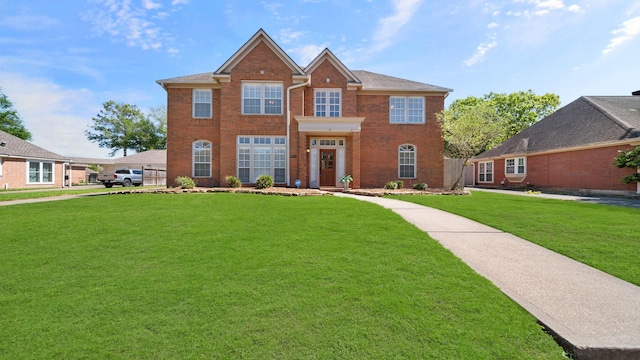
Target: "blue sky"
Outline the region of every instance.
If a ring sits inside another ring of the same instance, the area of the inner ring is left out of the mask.
[[[136,104],[143,110],[166,103],[166,94],[155,80],[216,70],[261,27],[301,66],[305,66],[327,46],[349,69],[370,71],[454,89],[446,101],[493,92],[507,93],[531,89],[538,94],[556,93],[565,105],[583,95],[629,95],[640,87],[640,0],[384,0],[201,1],[191,0],[90,0],[86,1],[0,0],[0,86],[19,112],[26,126],[33,134],[33,143],[62,155],[106,158],[109,151],[87,141],[84,132],[107,100]]]

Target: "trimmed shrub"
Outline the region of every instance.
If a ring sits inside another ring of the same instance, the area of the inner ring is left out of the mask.
[[[413,189],[418,190],[427,190],[428,186],[427,184],[423,183],[417,183],[413,185]]]
[[[385,189],[389,189],[394,190],[398,188],[398,186],[397,182],[393,181],[390,181],[386,183],[384,187]]]
[[[396,181],[397,187],[397,189],[399,189],[403,188],[403,182],[402,180],[398,180]]]
[[[272,187],[274,183],[274,181],[272,177],[268,175],[260,175],[256,181],[256,188],[259,189],[264,189]]]
[[[192,178],[188,177],[178,176],[175,181],[178,185],[179,188],[186,189],[192,189],[196,187],[196,183],[195,182]]]
[[[242,186],[242,182],[241,181],[238,177],[229,175],[225,177],[225,180],[229,187],[233,188],[237,188]]]

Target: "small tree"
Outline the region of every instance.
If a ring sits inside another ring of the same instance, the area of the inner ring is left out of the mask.
[[[620,180],[624,183],[627,184],[631,182],[640,182],[640,173],[638,172],[640,168],[640,145],[634,149],[624,151],[620,149],[619,154],[615,159],[613,164],[619,168],[631,168],[637,171],[636,172],[625,177]]]
[[[450,157],[463,159],[465,165],[468,160],[493,144],[503,131],[505,124],[505,120],[500,117],[495,108],[484,102],[478,101],[452,107],[437,114],[437,119],[440,125],[445,143],[445,154]],[[456,189],[459,185],[464,173],[464,166],[462,166],[459,175],[450,189]]]
[[[0,130],[1,130],[17,137],[23,140],[32,140],[32,135],[25,127],[17,111],[13,108],[13,104],[0,89]]]

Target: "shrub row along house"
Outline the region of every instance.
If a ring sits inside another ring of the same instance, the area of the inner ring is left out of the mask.
[[[640,92],[634,92],[632,96],[584,96],[574,101],[496,147],[474,158],[476,186],[489,187],[531,187],[541,189],[621,194],[640,193],[640,185],[636,183],[625,184],[620,180],[635,170],[615,167],[612,163],[620,150],[625,151],[640,145]]]
[[[193,177],[199,186],[224,186],[224,176],[235,175],[245,184],[252,184],[261,174],[271,175],[277,185],[315,188],[340,186],[340,178],[347,174],[353,175],[353,188],[383,186],[387,181],[401,179],[407,185],[422,182],[435,187],[443,186],[443,142],[435,114],[443,109],[445,98],[451,89],[364,71],[349,70],[330,50],[325,49],[305,69],[296,63],[261,29],[216,71],[156,81],[167,91],[167,176],[170,181],[180,176]]]

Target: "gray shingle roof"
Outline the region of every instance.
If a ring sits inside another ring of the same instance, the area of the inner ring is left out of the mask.
[[[432,85],[376,73],[360,70],[353,70],[352,73],[363,83],[362,90],[403,91],[435,92],[452,92],[452,89]]]
[[[14,157],[35,159],[64,161],[69,159],[62,156],[35,145],[10,134],[0,130],[0,143],[4,142],[6,146],[0,147],[0,156]]]
[[[504,142],[495,148],[479,155],[474,159],[481,159],[548,151],[579,147],[625,140],[640,137],[640,96],[587,96],[581,97]]]
[[[166,164],[166,160],[167,154],[166,150],[149,150],[142,152],[127,156],[114,159],[114,164],[127,164],[131,163],[144,164]]]
[[[216,83],[213,78],[212,72],[208,72],[204,73],[190,75],[158,80],[156,82],[161,85],[164,83],[183,83],[187,84],[198,83],[202,83],[204,84],[209,83],[213,84]]]

